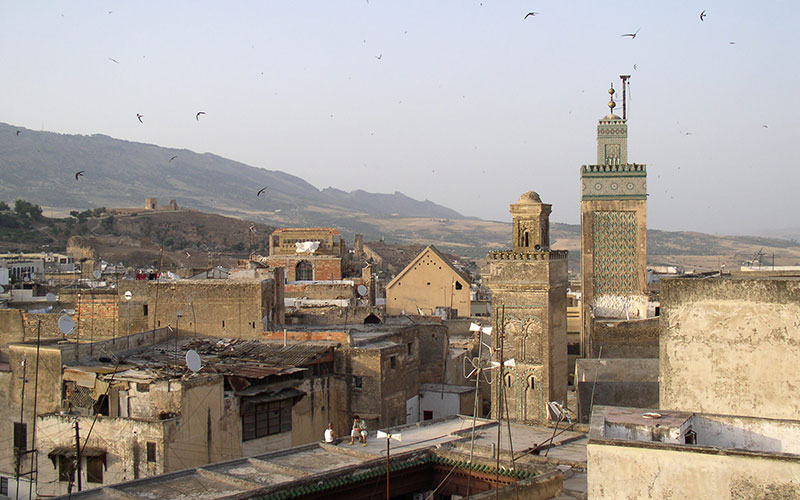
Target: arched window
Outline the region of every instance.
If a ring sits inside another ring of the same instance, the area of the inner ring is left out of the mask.
[[[528,377],[528,386],[531,390],[535,389],[535,377],[532,375]]]
[[[313,280],[313,265],[308,261],[304,260],[297,263],[295,270],[295,281],[309,281]]]
[[[506,387],[512,387],[513,383],[513,377],[511,373],[507,373],[504,378],[505,383]]]

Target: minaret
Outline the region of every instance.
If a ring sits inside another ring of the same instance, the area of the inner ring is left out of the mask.
[[[581,166],[581,247],[582,300],[583,306],[582,341],[584,356],[594,356],[591,347],[593,318],[610,318],[647,317],[646,236],[646,165],[627,162],[627,120],[614,114],[614,97],[613,83],[610,89],[609,114],[599,120],[597,128],[597,164]]]
[[[567,251],[550,250],[549,221],[551,205],[543,203],[537,193],[528,191],[509,207],[512,217],[512,250],[490,252],[487,258],[488,272],[484,279],[492,293],[492,312],[494,328],[492,339],[495,361],[500,361],[501,346],[504,360],[514,359],[514,363],[503,366],[502,381],[492,387],[492,412],[495,417],[528,423],[543,423],[548,419],[547,401],[565,402],[567,387],[566,292],[567,283]]]

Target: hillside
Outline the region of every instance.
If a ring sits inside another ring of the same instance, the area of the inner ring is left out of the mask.
[[[322,221],[352,215],[463,218],[459,213],[429,201],[418,201],[401,194],[375,194],[358,190],[350,193],[331,188],[320,190],[304,180],[281,171],[256,168],[208,153],[200,154],[188,150],[167,148],[115,139],[104,135],[82,136],[33,131],[0,123],[0,171],[3,175],[0,185],[0,199],[22,198],[42,206],[46,215],[63,215],[70,211],[101,207],[143,207],[145,198],[155,197],[163,204],[174,198],[181,207],[190,207],[203,211],[258,220],[276,219],[283,225],[322,225]],[[268,189],[260,196],[255,195],[263,186]],[[74,177],[77,171],[84,171],[79,180]]]

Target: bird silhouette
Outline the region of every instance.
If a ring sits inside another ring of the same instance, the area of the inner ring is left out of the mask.
[[[535,16],[539,14],[538,12],[528,12],[524,17],[524,19],[526,19],[531,16]]]
[[[382,54],[379,55],[374,57],[376,57],[376,59],[380,60],[382,58]]]
[[[700,13],[699,17],[701,21],[702,22],[706,16],[706,11],[704,10]]]
[[[202,115],[207,114],[203,111],[199,111],[201,112],[196,113],[196,120],[199,121],[199,116]]]
[[[75,178],[77,182],[79,179],[79,177],[83,176],[84,170],[82,170],[75,173]]]
[[[177,158],[177,155],[173,156],[169,159],[169,163],[170,162]]]
[[[22,131],[18,130],[16,132],[16,136],[19,136],[21,132]]]
[[[117,64],[119,64],[119,63],[116,59],[109,57],[108,59],[113,62]]]
[[[187,259],[191,257],[191,254],[187,251],[185,251],[186,257]]]
[[[765,124],[761,126],[764,128],[770,128]]]
[[[141,122],[139,123],[143,123],[142,118],[144,116],[138,113],[137,114],[137,119]]]
[[[257,192],[257,196],[259,196],[263,193],[264,193],[267,188],[268,187],[265,187],[261,189]]]
[[[630,37],[631,39],[635,39],[637,35],[640,30],[640,28],[633,33],[628,33],[620,35],[622,37]]]

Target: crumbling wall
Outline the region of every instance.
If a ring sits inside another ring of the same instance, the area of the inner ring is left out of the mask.
[[[591,410],[594,405],[601,405],[640,408],[659,408],[659,359],[603,359],[579,359],[576,363],[576,390],[578,406],[578,415],[580,422],[588,423],[591,417]]]

